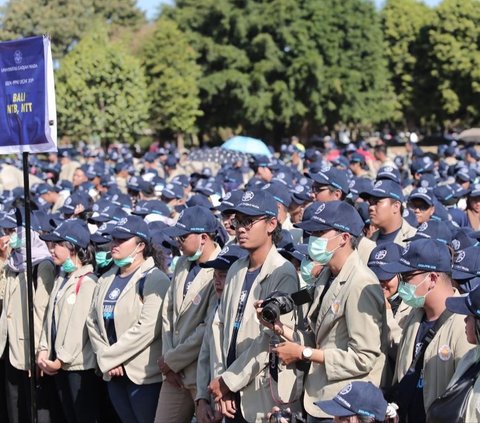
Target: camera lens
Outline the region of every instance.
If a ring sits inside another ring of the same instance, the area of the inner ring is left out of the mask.
[[[262,318],[266,321],[273,324],[278,318],[280,315],[280,308],[277,304],[272,302],[268,304],[263,308],[262,313]]]

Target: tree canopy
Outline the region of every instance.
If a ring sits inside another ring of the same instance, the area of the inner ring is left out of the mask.
[[[130,55],[120,47],[109,42],[105,30],[98,29],[87,36],[64,58],[56,76],[57,109],[60,135],[69,137],[75,141],[97,139],[105,143],[117,141],[130,143],[142,135],[148,121],[149,99],[145,77],[139,60]]]

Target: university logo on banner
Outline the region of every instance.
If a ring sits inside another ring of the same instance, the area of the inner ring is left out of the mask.
[[[0,154],[22,153],[51,152],[57,151],[57,128],[53,68],[50,41],[47,36],[37,36],[13,41],[0,42],[0,96],[1,100],[0,113]]]

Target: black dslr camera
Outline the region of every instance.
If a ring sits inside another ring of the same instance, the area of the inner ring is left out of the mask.
[[[282,423],[282,418],[283,419],[289,423],[301,423],[306,421],[302,417],[301,413],[297,412],[298,413],[293,413],[287,410],[280,410],[271,414],[269,419],[269,423]]]
[[[272,324],[282,315],[286,314],[292,311],[295,305],[299,306],[313,301],[313,298],[315,287],[309,287],[296,292],[290,295],[280,291],[274,291],[264,300],[263,300],[261,313],[263,320]]]

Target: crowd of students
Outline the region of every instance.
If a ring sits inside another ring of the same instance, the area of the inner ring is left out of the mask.
[[[39,422],[201,422],[305,421],[310,422],[444,422],[480,420],[478,345],[480,338],[480,172],[474,147],[440,146],[435,154],[408,143],[403,156],[390,157],[386,146],[350,145],[340,149],[327,146],[306,149],[296,140],[271,157],[224,154],[222,163],[197,161],[163,147],[135,159],[127,147],[83,151],[79,162],[70,152],[36,161],[32,166],[37,177],[30,189],[35,207],[30,215],[34,295],[35,367],[30,364],[23,189],[4,181],[0,216],[1,302],[0,329],[0,413],[8,423],[30,421],[29,376],[33,366],[38,373],[37,397]],[[16,166],[12,159],[3,166]]]

